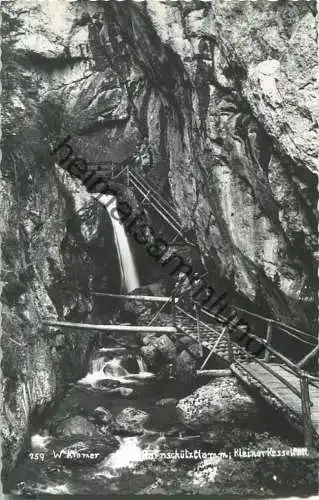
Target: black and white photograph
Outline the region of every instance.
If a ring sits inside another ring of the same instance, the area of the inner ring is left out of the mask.
[[[319,104],[318,61],[318,14],[315,0],[2,0],[1,5],[1,145],[0,192],[1,497],[6,500],[32,499],[153,498],[203,496],[214,500],[319,498],[318,186]]]

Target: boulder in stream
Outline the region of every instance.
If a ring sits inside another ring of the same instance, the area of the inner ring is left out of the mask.
[[[119,381],[115,380],[105,379],[101,379],[103,380],[98,380],[96,384],[97,386],[102,388],[105,389],[114,390],[112,389],[117,388],[121,385]]]
[[[55,428],[54,433],[57,436],[63,436],[68,437],[76,435],[88,436],[92,436],[96,435],[97,431],[96,426],[86,418],[82,416],[75,416],[68,418],[61,423]]]
[[[144,430],[144,425],[149,419],[149,414],[141,410],[131,407],[127,407],[121,411],[115,420],[115,423],[113,428],[116,433],[128,435],[132,435],[143,434]]]
[[[171,361],[175,359],[176,355],[176,346],[174,342],[168,337],[169,336],[165,334],[163,335],[162,335],[154,341],[154,344],[166,360]]]
[[[113,419],[113,417],[111,411],[107,409],[100,406],[100,407],[95,408],[92,414],[92,418],[96,423],[106,425],[110,425]]]
[[[119,441],[111,434],[109,432],[107,436],[100,436],[85,438],[78,436],[74,436],[66,440],[68,442],[59,451],[55,451],[55,456],[59,458],[63,464],[70,466],[93,465],[100,462],[108,455],[116,450],[119,446]]]
[[[175,365],[176,372],[176,376],[182,383],[187,384],[191,384],[194,382],[196,374],[196,360],[193,355],[188,352],[187,350],[183,350],[176,358],[176,367]]]
[[[177,399],[173,398],[163,398],[156,402],[156,406],[164,407],[171,406],[176,406],[178,401]]]
[[[113,389],[108,393],[118,395],[124,397],[133,397],[134,393],[134,389],[133,389],[129,387],[120,387]]]
[[[157,352],[157,350],[156,346],[152,345],[149,344],[142,347],[141,347],[140,351],[142,356],[145,360],[148,366],[152,368],[154,368],[156,364]]]
[[[179,421],[189,428],[193,430],[214,428],[219,424],[226,425],[236,423],[236,425],[246,423],[259,413],[257,407],[252,398],[245,393],[239,385],[237,381],[233,378],[225,377],[209,383],[201,387],[190,395],[179,401],[177,408],[177,413]]]

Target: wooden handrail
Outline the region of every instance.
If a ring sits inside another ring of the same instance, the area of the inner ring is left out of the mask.
[[[295,373],[299,375],[300,373],[300,367],[296,364],[295,364],[290,360],[283,355],[278,352],[270,346],[268,346],[266,341],[263,339],[253,334],[247,332],[246,336],[255,340],[260,343],[264,345],[266,349],[268,349],[272,354],[276,356],[282,361],[290,367]],[[236,340],[232,339],[233,343],[234,342]]]
[[[176,227],[174,223],[169,220],[168,219],[166,215],[165,215],[157,206],[156,209],[167,223],[184,239],[184,236],[182,232]],[[134,187],[144,196],[144,194],[143,192],[132,178],[131,182],[132,182]]]
[[[135,172],[131,172],[131,175],[136,178],[139,182],[145,189],[145,186],[155,193],[156,197],[157,198],[161,199],[162,203],[163,204],[164,204],[173,212],[176,217],[178,217],[178,215],[177,211],[174,206],[174,202],[172,198],[169,199],[164,193],[160,193],[157,191],[157,187],[151,182],[149,178],[148,179],[142,178]]]
[[[165,206],[162,201],[160,201],[159,197],[155,196],[151,192],[155,190],[150,186],[148,188],[148,195],[151,194],[153,201],[149,200],[151,203],[159,205],[161,209],[167,216],[172,218],[175,222],[175,218],[176,219],[178,214],[172,214],[172,210],[170,206],[168,209],[167,205]],[[145,186],[135,175],[131,173],[131,175],[134,181],[137,185],[139,185],[140,189],[143,190],[147,191],[147,189]]]
[[[176,333],[176,328],[172,327],[166,327],[152,326],[144,325],[146,326],[120,325],[111,325],[89,324],[76,323],[61,321],[50,320],[46,320],[42,323],[49,326],[54,326],[66,328],[70,328],[86,330],[109,331],[115,331],[138,332],[151,332],[172,333]]]
[[[237,307],[238,306],[231,306],[236,310],[244,312],[251,316],[267,321],[270,321],[275,324],[283,326],[292,330],[298,333],[304,334],[312,339],[316,338],[312,335],[308,333],[281,322],[276,320],[272,318],[265,317],[256,313],[253,313],[245,309]]]
[[[221,369],[203,370],[201,369],[196,371],[197,376],[211,376],[216,377],[221,376],[219,377],[231,376],[233,375],[232,371],[229,369]]]

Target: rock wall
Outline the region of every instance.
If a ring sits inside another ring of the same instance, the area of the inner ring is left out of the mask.
[[[114,286],[114,279],[119,277],[115,249],[110,239],[111,225],[105,210],[92,199],[80,183],[71,180],[48,161],[48,149],[49,129],[45,127],[45,112],[59,123],[60,116],[46,107],[41,108],[42,93],[48,74],[45,67],[33,66],[33,55],[23,49],[15,51],[20,39],[17,33],[22,33],[22,45],[28,41],[28,20],[22,10],[14,11],[8,1],[4,11],[3,66],[3,103],[2,126],[3,130],[0,196],[1,212],[1,303],[2,395],[3,480],[6,485],[7,474],[16,462],[29,436],[30,423],[35,422],[38,415],[56,403],[69,382],[76,380],[87,372],[89,356],[95,344],[95,335],[74,331],[65,332],[45,326],[42,321],[46,318],[74,321],[89,320],[93,310],[92,297],[89,292],[93,287]],[[115,269],[111,277],[107,270],[111,268]],[[12,7],[19,8],[18,2]]]
[[[262,308],[264,312],[312,329],[316,309],[317,249],[316,201],[317,197],[316,151],[318,103],[316,97],[316,9],[313,2],[274,2],[244,4],[239,1],[200,2],[175,2],[150,0],[145,2],[75,2],[57,1],[54,9],[40,0],[34,0],[30,5],[27,22],[19,12],[19,0],[14,4],[16,19],[24,27],[14,37],[14,47],[21,61],[38,80],[31,85],[44,112],[43,125],[47,131],[47,142],[55,144],[58,137],[71,133],[72,144],[80,154],[106,172],[111,163],[128,163],[142,175],[153,180],[164,193],[172,195],[185,231],[193,234],[211,281],[232,291],[235,302],[238,298]]]
[[[185,230],[195,233],[201,256],[213,282],[226,284],[233,292],[243,296],[269,313],[299,324],[308,325],[316,298],[316,268],[315,253],[317,249],[316,215],[317,183],[314,173],[317,167],[315,147],[317,137],[316,56],[315,10],[312,3],[267,3],[263,5],[252,2],[246,7],[240,2],[166,2],[148,1],[144,3],[108,3],[100,36],[111,66],[118,75],[130,98],[132,112],[144,146],[141,173],[154,179],[165,189],[167,180]],[[149,163],[145,159],[145,147],[148,151]]]
[[[37,416],[54,404],[62,394],[68,383],[76,380],[87,372],[89,356],[96,342],[95,334],[73,330],[64,331],[47,327],[42,323],[45,318],[75,321],[89,320],[93,310],[92,297],[89,293],[94,281],[97,287],[102,283],[96,277],[107,261],[107,244],[98,256],[95,239],[103,245],[102,235],[107,236],[110,232],[103,209],[92,203],[87,193],[82,192],[82,200],[79,196],[80,187],[76,191],[66,187],[52,171],[31,178],[29,171],[30,163],[25,164],[23,158],[18,158],[19,174],[30,175],[31,186],[8,180],[3,182],[1,199],[5,205],[6,225],[2,233],[2,337],[1,341],[2,355],[3,424],[2,428],[3,436],[4,477],[18,457],[24,442],[29,436],[29,424],[36,421]],[[77,208],[82,208],[81,214],[75,215]],[[104,271],[104,284],[108,275]]]

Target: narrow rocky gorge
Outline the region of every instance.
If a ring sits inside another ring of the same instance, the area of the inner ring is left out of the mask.
[[[3,476],[6,481],[31,443],[32,428],[45,415],[51,415],[77,386],[70,386],[94,371],[89,365],[103,343],[99,334],[48,328],[42,321],[46,318],[80,322],[150,321],[155,310],[127,302],[120,313],[115,302],[109,309],[92,295],[92,290],[121,291],[121,271],[111,221],[105,209],[91,197],[85,188],[55,164],[50,151],[69,134],[74,151],[105,176],[120,172],[126,166],[147,181],[154,183],[159,193],[172,199],[185,235],[195,244],[193,249],[184,244],[175,248],[187,259],[198,259],[199,270],[216,289],[227,292],[231,302],[313,333],[317,318],[317,182],[318,107],[316,7],[313,1],[244,2],[220,0],[216,1],[84,1],[5,0],[3,4],[2,47],[2,156],[0,185],[1,295],[3,422]],[[138,355],[143,357],[149,371],[165,378],[168,365],[175,364],[179,382],[190,390],[163,394],[165,409],[172,408],[175,431],[185,433],[199,429],[201,439],[221,450],[235,444],[235,433],[228,444],[220,441],[225,430],[205,401],[205,393],[219,401],[219,380],[204,388],[200,420],[190,412],[192,392],[203,390],[194,383],[196,345],[176,348],[169,339],[146,334],[138,337]],[[147,428],[149,408],[113,403],[122,413],[92,417],[92,407],[79,412],[83,400],[77,396],[73,418],[91,418],[90,426],[79,420],[70,424],[73,430],[54,431],[55,439],[76,434],[74,427],[98,440],[92,425],[108,422],[104,431],[106,456],[119,449],[118,435],[132,438],[126,422],[136,414],[141,429]],[[131,243],[142,291],[149,294],[169,294],[173,283],[165,270],[146,260],[144,247]],[[224,487],[228,464],[215,476],[215,466],[205,464],[192,471],[185,492],[194,492],[197,476],[199,492],[205,483],[209,491],[218,492]],[[159,236],[174,239],[161,219],[146,206],[147,215]],[[135,492],[166,492],[164,484],[153,484],[147,471],[145,485],[138,483]],[[125,176],[116,180],[135,210],[139,199],[125,184]],[[237,386],[232,388],[247,413],[256,405]],[[276,434],[257,438],[248,430],[242,442],[276,440]],[[224,404],[231,428],[233,409]],[[118,383],[106,383],[105,390],[118,390]],[[259,464],[244,477],[257,477]],[[182,487],[178,479],[171,479],[178,493]],[[205,419],[216,424],[213,429],[205,427]],[[236,492],[236,478],[227,493]],[[269,492],[275,487],[270,477]]]

